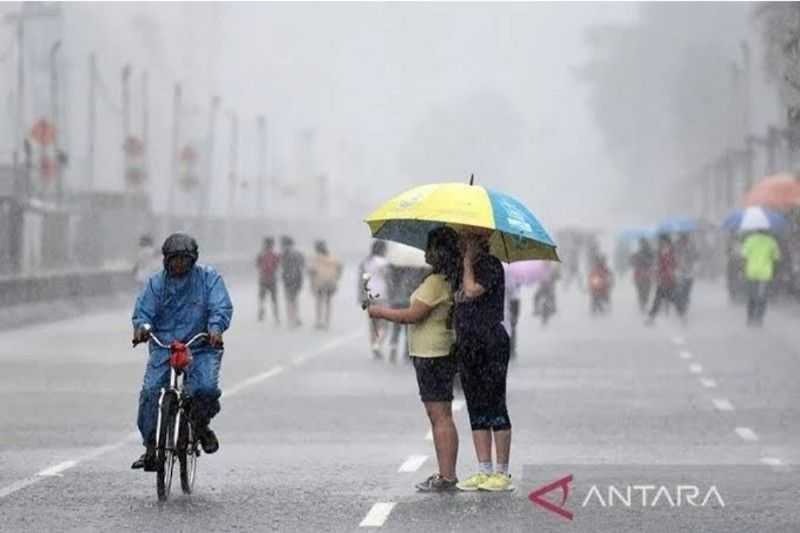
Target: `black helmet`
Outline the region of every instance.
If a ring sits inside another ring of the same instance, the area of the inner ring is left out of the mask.
[[[180,233],[174,233],[166,239],[162,247],[162,253],[164,257],[165,266],[168,259],[175,256],[183,255],[192,259],[192,266],[198,259],[199,255],[197,242],[194,238],[186,234]]]

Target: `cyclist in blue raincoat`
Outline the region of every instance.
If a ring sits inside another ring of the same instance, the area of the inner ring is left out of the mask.
[[[194,238],[184,234],[176,233],[167,238],[162,247],[164,269],[150,277],[136,301],[132,319],[135,341],[142,342],[148,339],[151,330],[163,342],[184,341],[198,333],[208,331],[209,341],[192,349],[194,358],[186,372],[186,386],[192,397],[191,411],[198,438],[205,453],[213,453],[220,447],[217,438],[208,423],[220,410],[219,374],[222,355],[222,333],[228,329],[232,317],[233,307],[222,277],[210,266],[196,264],[198,257],[198,247]],[[151,343],[139,401],[138,425],[146,451],[131,467],[151,471],[155,469],[155,439],[160,391],[169,384],[170,371],[168,350]]]

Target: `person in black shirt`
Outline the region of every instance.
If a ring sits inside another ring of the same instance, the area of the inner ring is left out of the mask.
[[[290,327],[295,328],[301,326],[301,321],[299,315],[298,296],[303,284],[304,273],[305,269],[305,259],[302,253],[295,249],[294,244],[294,240],[288,236],[283,236],[281,240],[282,248],[281,260],[280,264],[284,289],[284,293],[287,301],[287,317]]]
[[[469,414],[475,448],[480,468],[479,472],[458,485],[460,489],[468,491],[480,490],[499,491],[513,490],[508,472],[511,438],[511,424],[506,405],[506,381],[510,350],[510,340],[504,327],[505,277],[501,262],[489,254],[489,231],[475,228],[462,234],[463,260],[463,276],[460,290],[456,293],[454,319],[460,375]],[[494,440],[498,468],[492,469],[492,444]]]

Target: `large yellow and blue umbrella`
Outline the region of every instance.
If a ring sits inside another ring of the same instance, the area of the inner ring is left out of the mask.
[[[420,185],[391,199],[369,215],[365,221],[368,225],[374,238],[403,243],[421,249],[425,248],[429,231],[444,224],[459,231],[469,226],[491,230],[490,250],[493,255],[506,262],[537,259],[558,260],[555,243],[538,220],[524,204],[510,196],[479,186],[456,183]]]

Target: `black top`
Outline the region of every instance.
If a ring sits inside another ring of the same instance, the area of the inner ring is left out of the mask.
[[[493,256],[485,254],[476,259],[473,266],[475,281],[486,290],[481,296],[467,301],[457,302],[455,306],[455,329],[458,338],[483,335],[504,321],[505,293],[505,280],[504,271],[500,260]]]
[[[302,285],[305,262],[302,252],[291,249],[284,252],[281,257],[281,264],[283,281],[287,286],[299,288]]]

